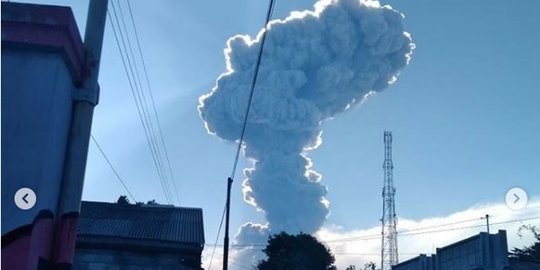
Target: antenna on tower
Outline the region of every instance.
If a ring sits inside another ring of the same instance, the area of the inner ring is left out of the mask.
[[[395,200],[394,202],[395,188],[393,182],[392,142],[392,133],[389,131],[384,131],[384,150],[385,156],[383,164],[384,176],[384,182],[382,194],[383,200],[383,213],[381,221],[382,223],[382,235],[381,258],[381,270],[391,270],[392,266],[398,263],[398,257],[397,234],[396,228],[397,220],[395,212]]]

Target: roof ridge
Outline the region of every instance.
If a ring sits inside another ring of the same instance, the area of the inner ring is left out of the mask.
[[[180,206],[160,204],[150,205],[144,204],[140,205],[134,204],[119,204],[114,202],[92,201],[83,200],[82,202],[81,200],[81,205],[88,204],[100,204],[118,207],[134,208],[143,209],[152,209],[156,208],[163,209],[177,209],[196,210],[202,210],[202,208],[198,207],[194,207]]]
[[[204,244],[204,237],[203,214],[201,208],[167,207],[142,207],[135,205],[121,205],[114,203],[83,201],[82,204],[78,230],[78,234],[84,235],[126,237],[143,240],[150,239],[178,242]]]

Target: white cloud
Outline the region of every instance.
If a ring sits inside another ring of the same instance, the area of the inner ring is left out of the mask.
[[[486,231],[486,220],[481,217],[490,214],[490,232],[495,233],[499,230],[507,230],[508,248],[528,246],[535,240],[531,233],[524,233],[522,239],[518,235],[519,226],[530,224],[540,226],[540,198],[534,198],[528,203],[527,207],[519,211],[512,210],[503,203],[492,203],[476,205],[464,210],[445,216],[433,217],[416,220],[404,218],[399,218],[398,225],[398,235],[399,258],[403,261],[423,253],[435,253],[435,249]],[[350,265],[355,265],[359,268],[370,261],[380,264],[381,228],[378,226],[369,228],[345,231],[336,225],[328,225],[316,233],[317,238],[326,243],[336,258],[337,269],[344,269]],[[232,247],[230,254],[230,270],[252,269],[256,262],[247,261],[242,249]],[[223,248],[217,247],[211,269],[220,269],[222,264]],[[212,251],[212,247],[207,247],[203,254],[203,268],[208,269],[209,263]],[[257,246],[254,250],[259,250],[265,247]]]
[[[442,247],[455,242],[486,231],[486,219],[480,219],[489,213],[490,232],[495,233],[499,230],[507,230],[509,251],[514,247],[522,247],[531,244],[534,240],[533,235],[524,233],[522,239],[518,235],[518,230],[520,226],[525,224],[540,225],[540,200],[539,198],[530,201],[526,208],[519,211],[512,210],[503,203],[495,203],[476,205],[464,210],[445,216],[426,218],[419,220],[403,218],[398,219],[398,236],[399,258],[403,261],[423,253],[435,253],[435,248]],[[317,233],[317,237],[330,247],[336,258],[338,269],[343,269],[349,265],[363,266],[363,264],[372,261],[380,264],[381,229],[379,226],[370,228],[347,231],[341,230],[338,226],[332,225],[324,228]]]

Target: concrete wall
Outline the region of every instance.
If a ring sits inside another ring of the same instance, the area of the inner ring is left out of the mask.
[[[399,266],[395,266],[391,269],[408,270],[435,270],[435,262],[434,257],[422,254],[422,255],[419,256],[406,261],[399,264]]]
[[[510,259],[511,270],[536,270],[540,269],[540,262],[530,261],[521,260],[511,258],[513,259]]]
[[[438,270],[451,270],[474,269],[503,269],[509,265],[507,252],[506,231],[500,231],[496,234],[479,233],[479,235],[463,240],[449,246],[437,249],[436,259]]]
[[[187,261],[195,259],[191,256],[189,256],[171,253],[152,253],[150,249],[149,252],[142,252],[126,251],[83,248],[78,248],[77,247],[73,267],[74,270],[146,270],[192,270],[196,268],[187,267],[183,262],[190,263]]]
[[[70,73],[61,55],[47,52],[16,50],[3,47],[2,54],[1,72],[2,80],[2,143],[1,147],[2,163],[2,235],[22,225],[33,223],[34,219],[42,209],[56,212],[63,171],[64,157],[71,118],[72,92],[74,88]],[[24,187],[30,187],[36,194],[37,200],[35,206],[28,210],[21,210],[15,204],[13,198],[16,191]]]
[[[508,259],[508,251],[506,235],[506,231],[500,231],[496,234],[491,234],[483,233],[441,248],[437,248],[436,254],[430,257],[423,255],[401,263],[391,268],[394,270],[496,270],[511,269]]]
[[[84,48],[71,9],[67,7],[7,2],[1,1],[2,39],[1,84],[1,150],[2,166],[1,170],[2,236],[2,269],[68,269],[73,256],[78,214],[78,204],[72,211],[59,213],[59,208],[63,202],[61,192],[66,189],[65,180],[66,164],[73,127],[74,119],[74,103],[78,102],[77,87],[81,85],[85,75],[85,57]],[[14,196],[19,189],[24,187],[32,189],[36,196],[36,203],[30,209],[24,210],[17,207],[14,201]]]

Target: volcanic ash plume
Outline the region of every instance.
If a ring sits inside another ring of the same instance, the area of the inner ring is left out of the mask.
[[[343,112],[364,99],[371,93],[383,90],[395,81],[400,69],[404,67],[410,59],[414,46],[408,33],[404,32],[402,24],[403,15],[388,6],[380,6],[377,1],[335,0],[316,2],[314,11],[293,12],[287,19],[272,21],[269,26],[245,137],[244,155],[254,161],[253,168],[245,169],[243,187],[245,201],[264,213],[269,224],[261,225],[249,223],[243,226],[236,240],[261,239],[265,243],[266,235],[280,231],[313,233],[322,227],[328,213],[327,188],[320,183],[322,176],[312,169],[312,162],[306,155],[321,144],[321,123]],[[233,143],[239,139],[248,100],[250,87],[263,30],[254,38],[238,35],[230,38],[224,51],[227,71],[218,78],[215,86],[210,93],[200,98],[199,110],[208,132]]]

